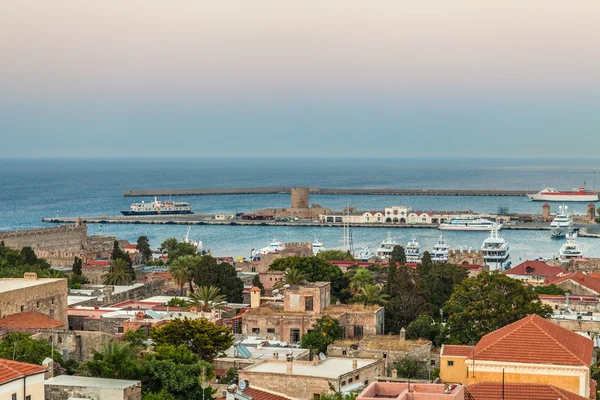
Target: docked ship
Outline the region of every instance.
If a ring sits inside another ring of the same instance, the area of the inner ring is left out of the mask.
[[[284,247],[283,243],[275,239],[273,239],[269,245],[265,247],[258,250],[258,254],[261,255],[272,253],[278,251],[280,251],[284,249]]]
[[[407,263],[420,263],[422,258],[421,246],[413,236],[407,244],[405,251],[406,259]]]
[[[324,243],[320,241],[315,237],[315,240],[313,241],[312,246],[313,254],[316,255],[320,252],[325,250]]]
[[[122,210],[121,213],[126,216],[137,215],[160,215],[183,214],[192,214],[192,209],[189,203],[185,202],[159,201],[156,196],[153,202],[147,203],[143,201],[140,203],[134,203],[130,206],[130,210]]]
[[[568,206],[564,205],[560,205],[559,210],[556,216],[550,225],[553,238],[554,237],[563,237],[570,233],[574,230],[574,224],[572,219],[568,212]]]
[[[381,242],[380,246],[377,251],[376,254],[377,257],[382,260],[388,260],[390,259],[393,248],[399,244],[396,241],[392,240],[390,232],[388,232],[388,236],[385,240]]]
[[[434,247],[431,253],[431,259],[433,262],[446,263],[448,259],[450,247],[448,243],[444,239],[443,235],[441,235],[438,241]]]
[[[484,266],[489,267],[490,271],[500,270],[501,271],[507,269],[511,263],[509,260],[510,256],[509,251],[509,246],[506,240],[498,235],[498,229],[494,226],[490,232],[490,236],[485,239],[481,247],[482,255],[483,253]]]
[[[362,261],[368,261],[376,255],[374,252],[370,251],[368,247],[367,246],[363,246],[365,247],[362,247],[358,254],[358,259],[360,259]]]
[[[538,193],[536,194],[526,194],[530,199],[536,201],[550,201],[573,202],[597,202],[599,199],[598,194],[590,191],[585,191],[585,183],[578,189],[574,189],[571,191],[559,191],[553,188],[546,188]]]
[[[450,230],[473,231],[490,231],[495,225],[499,229],[501,229],[502,225],[480,217],[472,216],[461,216],[452,219],[439,225],[438,228],[440,230]]]
[[[575,241],[576,233],[570,233],[566,235],[566,243],[561,246],[559,253],[559,262],[567,262],[573,259],[578,258],[582,258],[583,254],[579,246]]]

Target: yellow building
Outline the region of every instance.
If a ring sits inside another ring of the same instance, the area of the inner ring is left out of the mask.
[[[458,346],[444,345],[441,350],[440,367],[440,379],[446,383],[459,383],[466,385],[487,382],[495,383],[500,382],[530,384],[550,384],[558,388],[586,398],[590,398],[590,393],[594,394],[595,383],[590,378],[590,367],[592,363],[593,343],[590,339],[561,327],[536,315],[531,315],[484,336],[475,346]]]
[[[44,375],[46,367],[38,365],[3,359],[0,359],[0,400],[44,400],[45,393],[44,390]]]

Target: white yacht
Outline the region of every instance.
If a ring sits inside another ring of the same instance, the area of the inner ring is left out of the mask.
[[[550,225],[553,238],[554,237],[563,237],[572,232],[574,228],[574,224],[572,219],[568,212],[568,206],[564,205],[560,205],[559,210],[556,216]]]
[[[257,254],[267,254],[282,250],[285,248],[284,247],[283,243],[275,239],[273,239],[269,245],[265,247],[260,249]]]
[[[568,233],[566,236],[566,243],[561,246],[559,253],[559,262],[567,262],[575,258],[582,258],[583,254],[577,243],[575,243],[576,233]]]
[[[312,244],[312,248],[314,256],[320,252],[325,250],[324,245],[324,243],[320,241],[315,237],[315,239]]]
[[[390,259],[393,248],[399,244],[394,240],[392,240],[390,232],[388,232],[388,236],[385,240],[381,242],[380,246],[377,251],[376,255],[379,259],[384,260],[388,260]]]
[[[362,261],[368,261],[375,256],[375,253],[369,250],[370,249],[366,246],[362,247],[358,255],[358,259],[359,259]]]
[[[437,243],[433,248],[431,255],[431,260],[434,262],[446,263],[448,260],[448,258],[450,247],[444,239],[443,235],[441,235]]]
[[[407,244],[405,251],[407,263],[420,263],[422,258],[421,246],[413,236]]]
[[[493,226],[496,226],[498,230],[501,229],[502,225],[476,216],[461,216],[452,219],[439,225],[438,229],[442,230],[485,231],[491,230]]]
[[[481,250],[483,254],[484,266],[488,266],[491,271],[499,270],[501,271],[507,269],[511,263],[509,260],[509,246],[506,240],[498,236],[498,230],[494,225],[490,232],[490,236],[485,239],[481,247]]]

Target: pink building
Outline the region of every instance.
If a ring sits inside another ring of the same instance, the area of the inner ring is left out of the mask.
[[[418,384],[402,382],[372,382],[359,394],[356,400],[378,400],[382,398],[400,400],[450,400],[452,399],[459,400],[464,400],[464,387],[460,385],[428,384]]]

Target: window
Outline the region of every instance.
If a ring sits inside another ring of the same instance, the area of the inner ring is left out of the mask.
[[[353,382],[353,378],[349,378],[348,380],[348,384],[352,383]]]
[[[267,333],[275,333],[275,328],[267,328]]]
[[[369,382],[368,380],[365,380],[364,385],[367,386]]]
[[[341,386],[345,386],[346,385],[346,381],[342,381],[341,384]]]
[[[118,333],[123,333],[124,332],[124,328],[122,327],[118,327]]]
[[[18,394],[14,393],[12,395],[12,400],[17,400],[17,395]]]
[[[354,338],[362,338],[363,336],[363,326],[357,325],[358,326],[354,326]]]
[[[54,303],[54,297],[52,297],[51,302],[53,305]]]
[[[347,351],[346,350],[342,350],[342,355],[345,356],[347,355]]]
[[[430,362],[431,366],[435,366],[436,365],[436,361],[435,359],[431,359]]]
[[[305,311],[313,311],[313,297],[305,297]]]
[[[354,379],[356,380],[354,381],[359,381],[359,375],[356,375]]]
[[[22,304],[20,308],[21,312],[25,311],[24,310],[24,306]]]
[[[31,400],[31,395],[27,395],[25,398],[25,400]]]
[[[300,341],[300,330],[298,329],[290,329],[290,342],[292,343],[296,343]]]
[[[57,340],[60,345],[62,342],[62,338],[59,336]]]
[[[253,327],[252,329],[252,333],[259,334],[260,332],[260,328],[256,327]]]
[[[447,366],[451,367],[454,366],[454,361],[447,361]]]
[[[38,308],[40,308],[40,303],[38,302],[40,301],[36,302],[36,308],[40,309]]]

